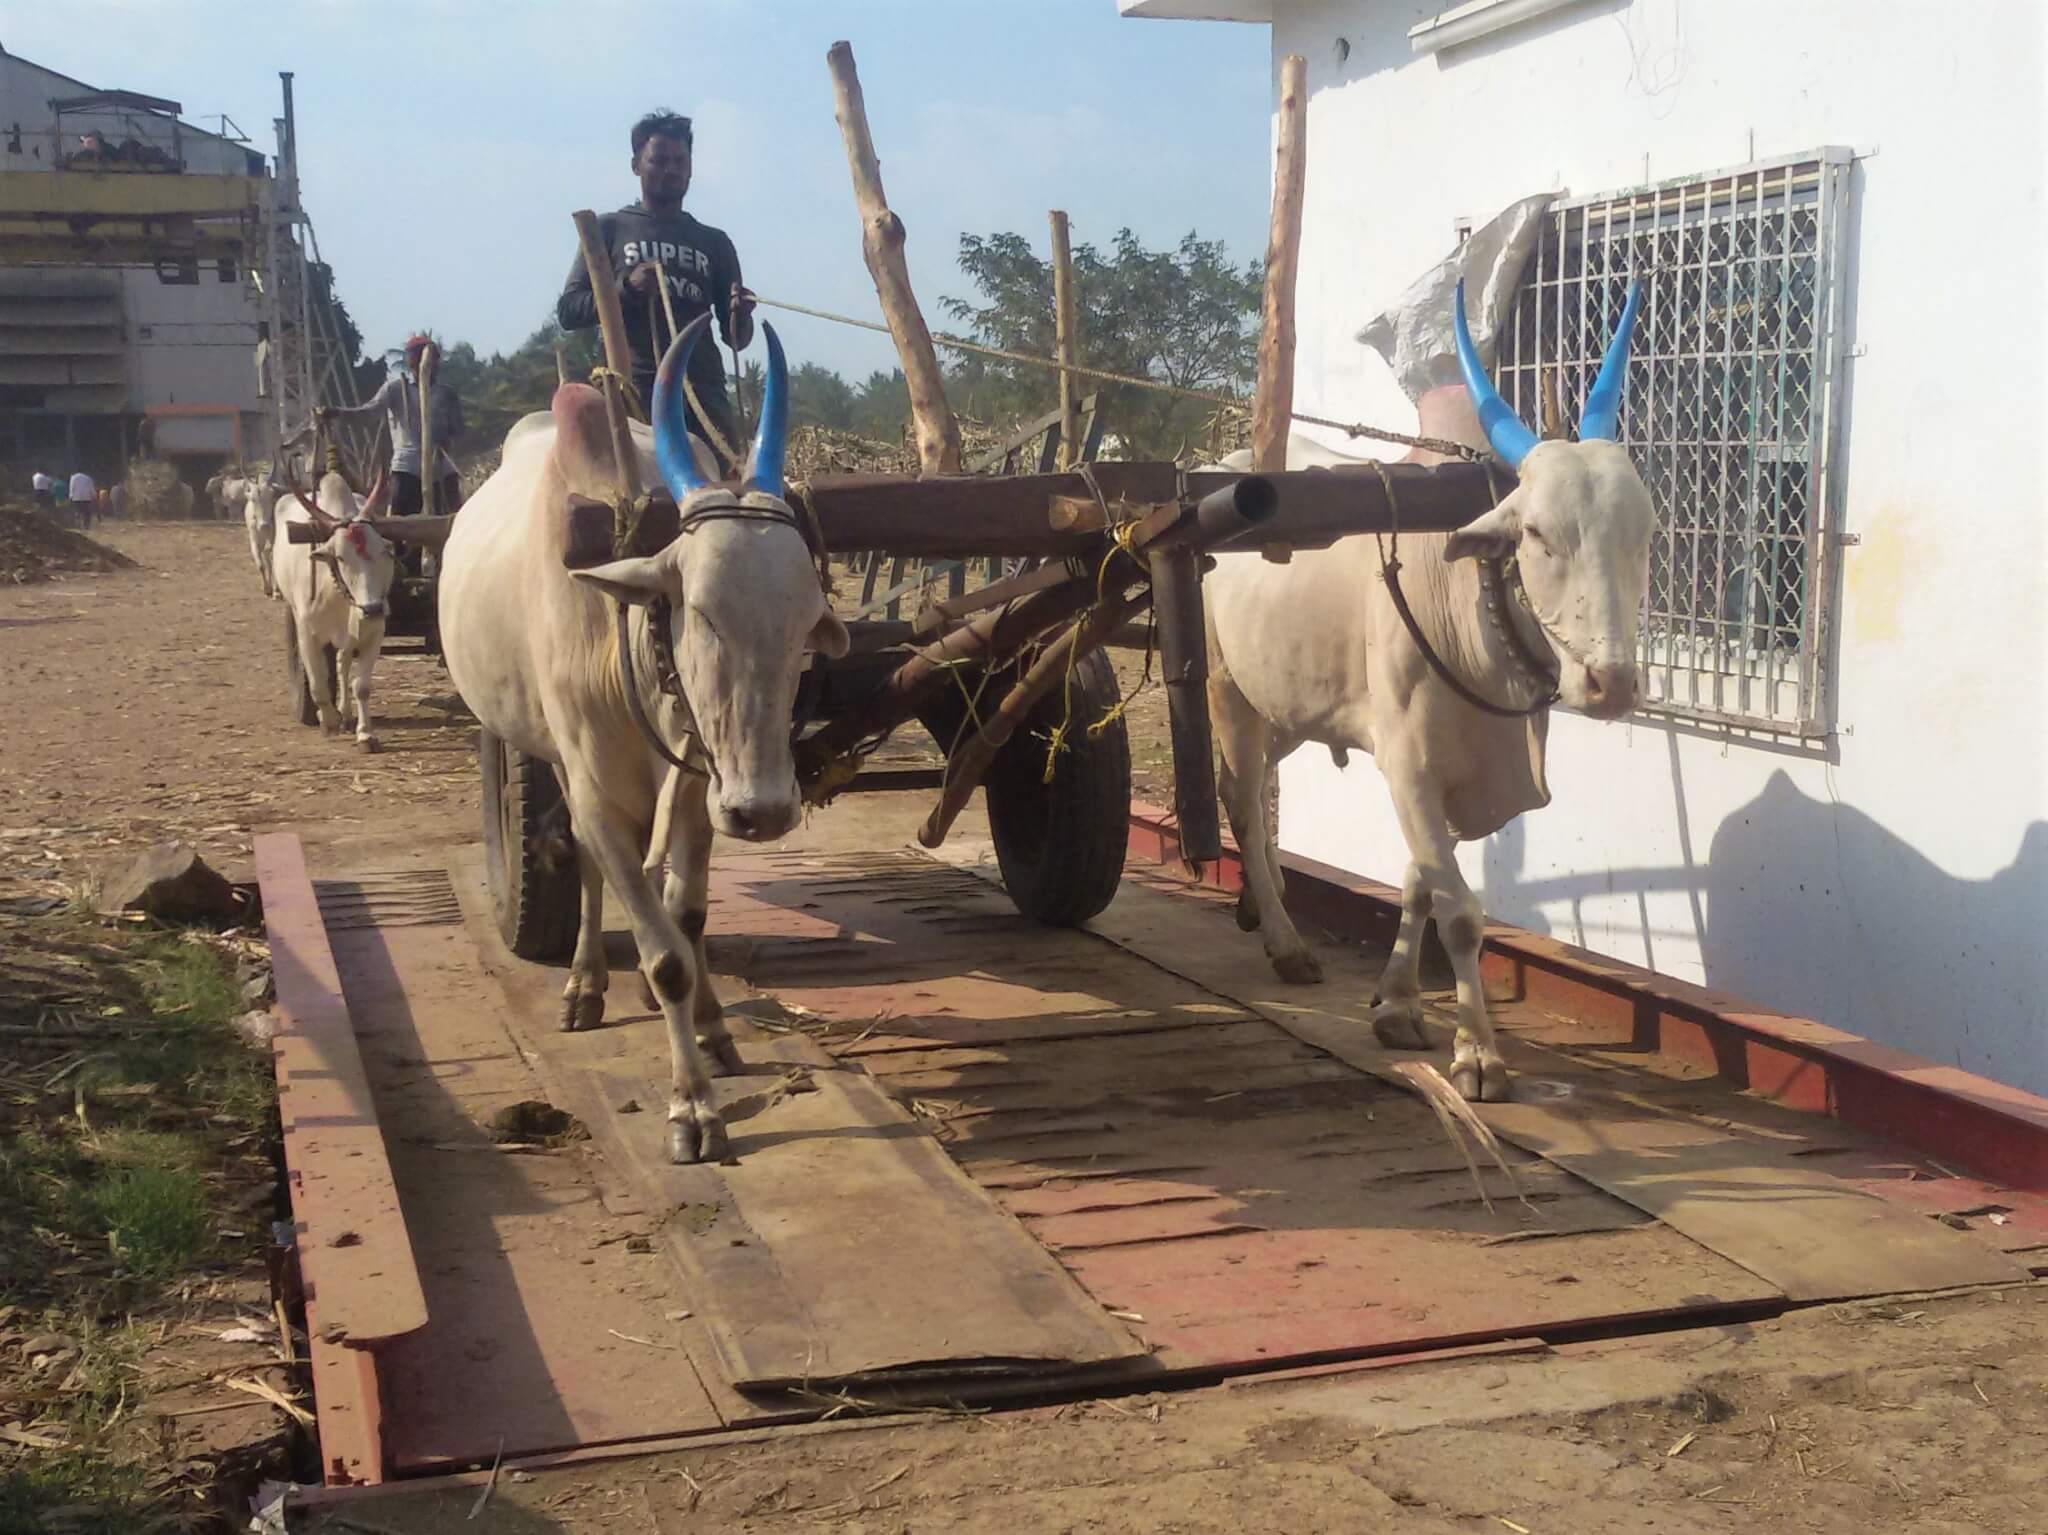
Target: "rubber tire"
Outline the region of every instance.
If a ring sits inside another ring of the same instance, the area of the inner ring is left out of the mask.
[[[317,701],[301,661],[293,615],[288,605],[284,612],[284,629],[289,709],[301,725],[316,726],[320,723]],[[328,670],[330,696],[335,697],[338,708],[338,658],[333,646],[323,647]]]
[[[553,765],[513,749],[487,730],[479,730],[478,753],[482,790],[486,872],[500,936],[514,955],[530,961],[549,962],[567,959],[574,951],[581,921],[581,880],[574,856],[555,868],[546,867],[539,851],[543,821],[562,799]]]
[[[1050,926],[1078,926],[1104,910],[1118,891],[1128,846],[1132,772],[1128,736],[1122,716],[1097,733],[1086,728],[1115,707],[1121,693],[1108,656],[1097,650],[1077,663],[1071,675],[1072,713],[1057,688],[1044,699],[994,758],[984,782],[990,827],[1005,886],[1021,914]],[[1052,783],[1044,782],[1046,740],[1064,719],[1069,722],[1065,749],[1057,756]]]

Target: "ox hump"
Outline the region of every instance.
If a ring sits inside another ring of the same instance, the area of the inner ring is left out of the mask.
[[[588,384],[572,382],[560,385],[549,406],[557,429],[553,452],[564,479],[573,486],[610,482],[614,475],[609,425],[603,395]]]

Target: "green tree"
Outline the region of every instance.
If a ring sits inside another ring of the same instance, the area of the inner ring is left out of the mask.
[[[853,430],[855,397],[853,390],[838,373],[815,363],[804,363],[789,376],[789,420],[792,425],[817,425],[843,431]]]
[[[910,395],[906,377],[900,368],[886,372],[876,370],[870,373],[855,392],[853,404],[853,429],[861,436],[878,442],[891,443],[900,441],[910,419]]]
[[[1119,232],[1107,254],[1087,243],[1072,251],[1082,362],[1182,388],[1243,394],[1255,380],[1261,264],[1233,265],[1222,243],[1190,233],[1171,249],[1149,250],[1128,228]],[[979,302],[948,296],[944,306],[979,342],[1047,358],[1054,350],[1052,268],[1020,234],[1000,233],[961,236],[960,266],[979,291]],[[948,389],[957,410],[983,419],[1011,423],[1051,410],[1057,403],[1057,374],[1051,369],[970,356],[953,369]],[[1082,392],[1100,390],[1106,422],[1140,456],[1172,457],[1200,433],[1215,407],[1151,391],[1084,381]]]

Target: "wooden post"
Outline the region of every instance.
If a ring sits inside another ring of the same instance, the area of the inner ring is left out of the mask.
[[[1058,376],[1060,417],[1060,470],[1071,470],[1080,459],[1080,381],[1078,375],[1069,370],[1079,362],[1076,304],[1070,246],[1068,214],[1061,210],[1050,211],[1055,323],[1055,357],[1063,366]]]
[[[863,230],[864,255],[908,382],[922,474],[926,476],[961,473],[961,451],[958,427],[944,394],[943,377],[929,332],[911,289],[904,253],[905,227],[887,205],[850,42],[838,41],[827,51],[837,118],[844,138]]]
[[[420,415],[422,513],[430,517],[438,513],[436,478],[435,441],[432,429],[431,391],[438,360],[438,348],[430,342],[422,352],[417,373]]]
[[[1270,236],[1266,257],[1258,374],[1253,415],[1252,466],[1255,471],[1283,471],[1291,422],[1296,335],[1295,302],[1305,182],[1306,92],[1305,59],[1291,54],[1282,63]]]
[[[632,377],[632,359],[612,265],[602,240],[596,215],[590,210],[579,210],[572,215],[596,304],[609,374],[604,390],[616,469],[622,489],[635,502],[642,493],[638,454],[630,433],[622,381]]]

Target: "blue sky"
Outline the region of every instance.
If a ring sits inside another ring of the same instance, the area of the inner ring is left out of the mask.
[[[571,210],[613,208],[636,197],[625,134],[642,110],[667,105],[696,119],[696,179],[686,207],[732,234],[754,289],[843,313],[876,315],[824,60],[834,39],[853,42],[890,202],[908,226],[913,282],[935,328],[942,295],[965,292],[954,258],[960,233],[1016,229],[1044,249],[1048,208],[1067,208],[1078,241],[1107,243],[1121,224],[1160,245],[1194,228],[1247,260],[1262,252],[1269,195],[1270,65],[1265,27],[1119,20],[1113,0],[675,0],[659,3],[514,0],[208,0],[68,0],[10,7],[0,37],[8,51],[105,87],[177,98],[201,126],[223,111],[270,152],[279,68],[295,70],[306,202],[342,295],[377,350],[423,324],[488,351],[515,345],[549,312],[574,250]],[[769,311],[796,360],[815,360],[857,377],[895,360],[888,338]]]

